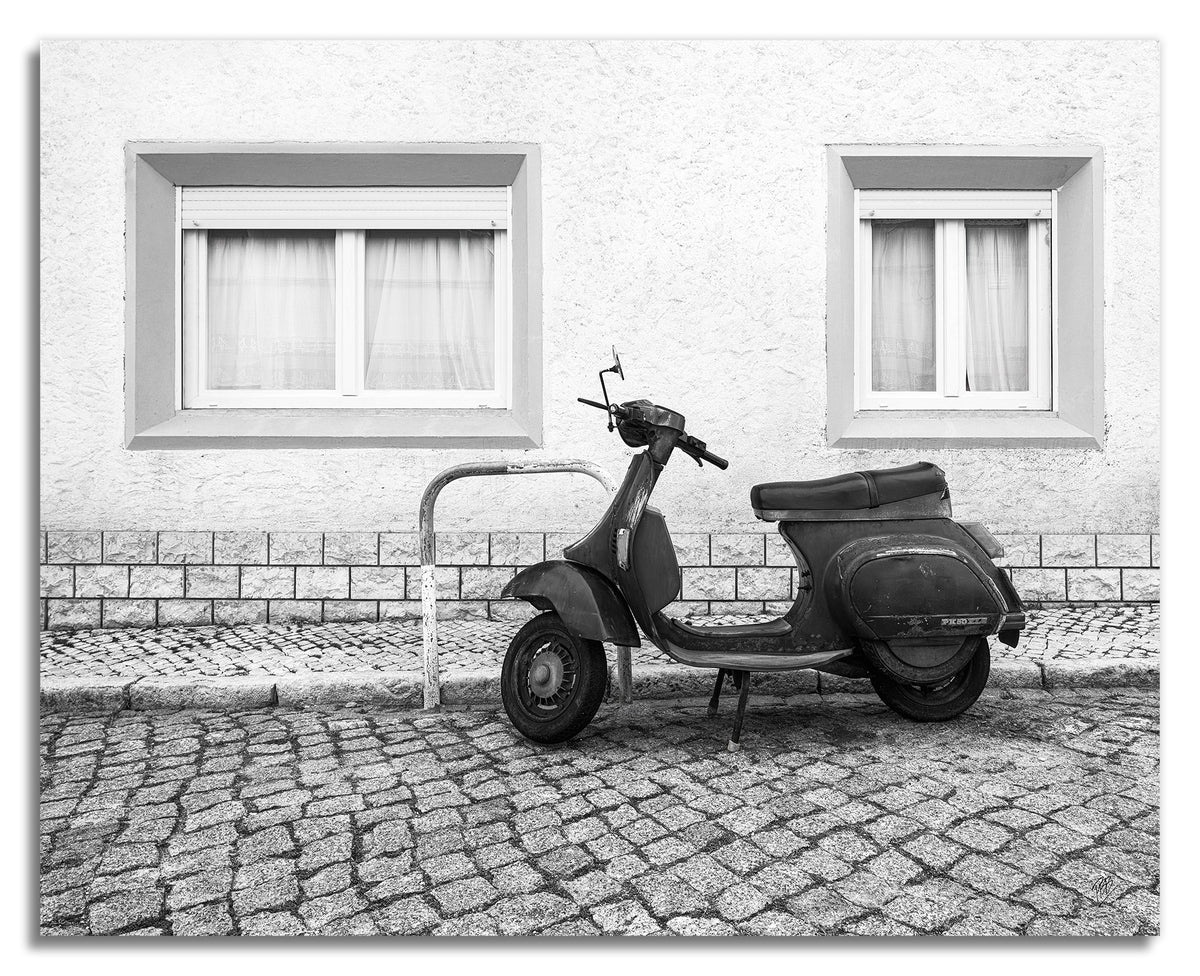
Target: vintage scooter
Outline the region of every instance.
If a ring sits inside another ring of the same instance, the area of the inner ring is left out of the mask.
[[[1025,622],[1024,608],[1008,577],[991,562],[1003,550],[982,524],[954,522],[944,472],[929,462],[813,480],[756,484],[750,491],[756,517],[777,524],[796,561],[800,581],[794,604],[784,616],[761,623],[697,626],[662,613],[680,592],[680,570],[663,515],[648,503],[656,482],[676,450],[724,470],[729,463],[708,450],[705,442],[687,433],[682,414],[642,399],[610,404],[604,374],[625,375],[614,349],[614,365],[599,372],[605,402],[579,401],[607,412],[608,423],[636,453],[610,506],[594,529],[557,558],[526,568],[503,587],[502,596],[524,599],[543,612],[522,627],[509,646],[502,668],[502,700],[513,725],[527,738],[542,743],[562,742],[578,734],[593,718],[605,694],[608,673],[602,642],[640,647],[639,631],[676,662],[718,671],[708,713],[714,716],[725,679],[731,676],[740,695],[728,750],[738,751],[752,673],[810,668],[845,676],[869,678],[876,693],[891,709],[915,721],[942,721],[959,715],[978,699],[990,674],[989,635],[1013,647]]]

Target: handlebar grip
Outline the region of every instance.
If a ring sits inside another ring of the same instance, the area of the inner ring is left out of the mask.
[[[729,462],[707,450],[704,442],[691,435],[685,434],[680,443],[682,448],[697,461],[706,461],[722,470],[728,469]]]
[[[608,408],[604,404],[585,398],[581,397],[577,398],[578,402],[595,407],[602,410],[608,411]]]
[[[702,448],[697,448],[696,452],[699,457],[722,470],[727,469],[729,465],[728,461]]]

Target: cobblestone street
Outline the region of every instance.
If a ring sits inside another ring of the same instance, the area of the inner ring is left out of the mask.
[[[936,726],[907,723],[868,695],[752,697],[742,754],[725,753],[732,708],[710,721],[696,700],[606,706],[581,737],[561,748],[535,747],[517,736],[501,711],[483,708],[429,714],[376,709],[125,712],[103,715],[42,715],[42,922],[46,934],[504,934],[508,935],[1151,934],[1158,930],[1158,690],[1110,689],[1073,691],[993,690],[958,721]]]

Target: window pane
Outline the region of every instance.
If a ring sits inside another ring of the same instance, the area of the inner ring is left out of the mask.
[[[207,325],[208,385],[210,389],[243,390],[326,390],[335,388],[335,241],[334,232],[210,231],[208,237]]]
[[[428,231],[385,231],[366,234],[366,293],[365,386],[373,390],[494,390],[495,323],[494,318],[494,233],[485,231],[432,232]]]
[[[871,303],[872,387],[874,391],[932,391],[936,390],[935,253],[934,224],[932,220],[876,221],[872,223],[872,299]]]
[[[966,377],[968,389],[974,391],[1027,391],[1029,387],[1029,279],[1028,224],[1025,220],[1002,221],[967,220],[965,224],[967,294]]]

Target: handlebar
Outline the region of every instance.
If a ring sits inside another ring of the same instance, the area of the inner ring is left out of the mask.
[[[613,417],[619,419],[623,419],[629,415],[629,411],[618,404],[607,405],[586,398],[578,397],[578,402],[600,409],[608,413]]]
[[[683,433],[678,442],[679,448],[699,462],[706,461],[722,470],[728,469],[729,462],[707,450],[705,443],[697,438]],[[629,411],[616,403],[609,406],[586,398],[578,397],[577,401],[604,411],[619,420],[624,419],[629,415]],[[610,419],[609,430],[613,426]]]

